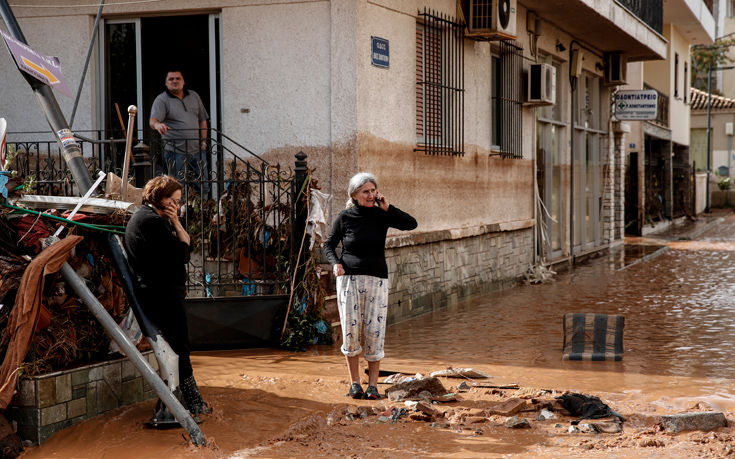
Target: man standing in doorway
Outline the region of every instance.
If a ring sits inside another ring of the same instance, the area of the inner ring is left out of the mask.
[[[207,146],[207,124],[208,114],[199,96],[195,91],[184,89],[185,82],[181,70],[171,70],[167,72],[165,82],[166,90],[157,96],[153,103],[149,125],[161,135],[163,145],[164,159],[168,169],[168,174],[174,176],[184,185],[188,184],[203,195],[207,194],[209,189],[207,160],[206,156]]]

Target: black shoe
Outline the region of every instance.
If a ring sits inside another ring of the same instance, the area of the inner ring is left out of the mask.
[[[376,386],[368,386],[366,390],[365,397],[366,399],[375,400],[379,399],[380,395]]]
[[[186,407],[192,415],[209,414],[213,411],[203,400],[193,375],[183,379],[180,385]]]
[[[365,395],[361,386],[359,383],[352,383],[352,384],[347,395],[353,398],[354,399],[360,399],[364,398],[364,394]]]

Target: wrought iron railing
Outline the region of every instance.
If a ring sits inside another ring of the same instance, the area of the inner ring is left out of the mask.
[[[641,20],[659,34],[663,34],[663,0],[614,0]]]
[[[295,257],[294,230],[294,196],[298,195],[295,189],[295,168],[271,164],[222,133],[213,130],[204,152],[196,151],[166,154],[173,146],[170,142],[156,138],[136,142],[136,167],[130,172],[135,178],[135,185],[141,188],[150,177],[163,173],[175,175],[184,186],[182,218],[192,240],[192,256],[188,267],[189,275],[188,296],[254,295],[288,293],[290,289],[291,266]],[[78,196],[72,176],[55,142],[46,138],[46,133],[9,133],[9,149],[14,157],[11,166],[31,189],[26,191],[37,194],[64,196]],[[102,140],[96,132],[76,136],[91,176],[96,177],[98,171],[121,173],[125,151],[125,141],[121,139]],[[200,144],[200,138],[184,138],[184,144]],[[307,164],[303,160],[300,167],[304,172]],[[36,135],[43,140],[26,140]],[[13,141],[13,137],[26,139]]]
[[[657,108],[656,119],[651,121],[663,127],[669,127],[669,97],[658,90],[654,88],[649,85],[644,83],[644,89],[651,90],[655,90],[657,93]]]

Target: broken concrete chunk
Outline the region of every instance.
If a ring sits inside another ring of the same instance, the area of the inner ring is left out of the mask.
[[[581,423],[577,425],[578,430],[584,433],[597,433],[596,429],[589,423]]]
[[[412,420],[422,421],[426,422],[430,422],[433,418],[432,416],[425,414],[421,412],[414,412],[409,414],[409,418]]]
[[[437,396],[433,396],[429,398],[432,401],[441,403],[443,402],[447,402],[458,401],[462,400],[457,394],[453,393],[450,393],[446,394]]]
[[[550,411],[546,409],[542,409],[536,419],[537,421],[541,421],[551,419],[556,419],[556,415]]]
[[[722,427],[727,427],[727,422],[723,412],[695,412],[693,413],[685,413],[661,416],[661,423],[665,430],[674,433],[694,430],[707,431]]]
[[[519,418],[514,416],[510,418],[505,422],[506,427],[515,429],[524,428],[532,428],[528,420],[524,418]]]
[[[470,368],[451,368],[435,371],[429,374],[432,377],[436,377],[440,376],[445,377],[464,378],[483,379],[487,379],[493,377],[477,370]]]
[[[622,427],[619,422],[611,421],[605,422],[595,422],[590,424],[596,432],[601,433],[618,433],[622,432]]]
[[[417,379],[413,376],[407,375],[399,373],[396,373],[385,378],[383,382],[387,384],[395,384],[410,381],[414,379]]]
[[[470,424],[483,423],[488,421],[488,419],[484,417],[478,416],[468,416],[464,419],[463,424]]]
[[[431,425],[431,427],[438,428],[449,428],[450,426],[451,425],[447,422],[433,422]]]
[[[421,401],[416,404],[415,409],[427,415],[432,416],[438,416],[439,414],[438,410],[435,408],[430,404],[424,401]]]
[[[442,384],[439,379],[435,377],[430,377],[396,384],[390,387],[385,390],[386,395],[390,400],[395,401],[418,396],[421,392],[426,391],[431,395],[437,396],[446,394],[447,391]]]
[[[506,416],[512,416],[516,414],[522,410],[526,408],[527,404],[526,400],[515,398],[513,398],[506,401],[499,403],[492,407],[487,409],[486,412],[490,414],[496,414]]]

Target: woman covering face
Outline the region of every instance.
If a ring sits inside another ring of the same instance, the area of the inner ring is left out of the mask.
[[[202,399],[194,378],[190,358],[190,350],[184,302],[187,277],[186,268],[190,255],[190,238],[178,217],[182,195],[182,186],[171,176],[160,176],[152,179],[145,186],[143,192],[143,206],[135,213],[126,227],[125,238],[125,247],[131,267],[138,280],[136,295],[145,314],[162,333],[164,338],[179,357],[179,382],[186,406],[192,414],[212,412]],[[160,399],[154,417],[158,417],[163,407]]]
[[[418,226],[413,217],[390,204],[387,198],[379,192],[376,178],[371,174],[363,172],[353,176],[348,185],[348,199],[346,207],[336,218],[331,234],[325,242],[325,254],[332,265],[337,281],[337,299],[343,338],[342,352],[346,357],[351,383],[348,395],[355,398],[379,399],[380,395],[377,388],[380,361],[384,356],[384,342],[388,305],[388,272],[385,257],[385,242],[388,229],[413,230]],[[359,356],[362,352],[368,364],[369,372],[368,388],[363,392],[359,371]],[[341,256],[337,255],[336,249],[341,243],[342,249]]]

